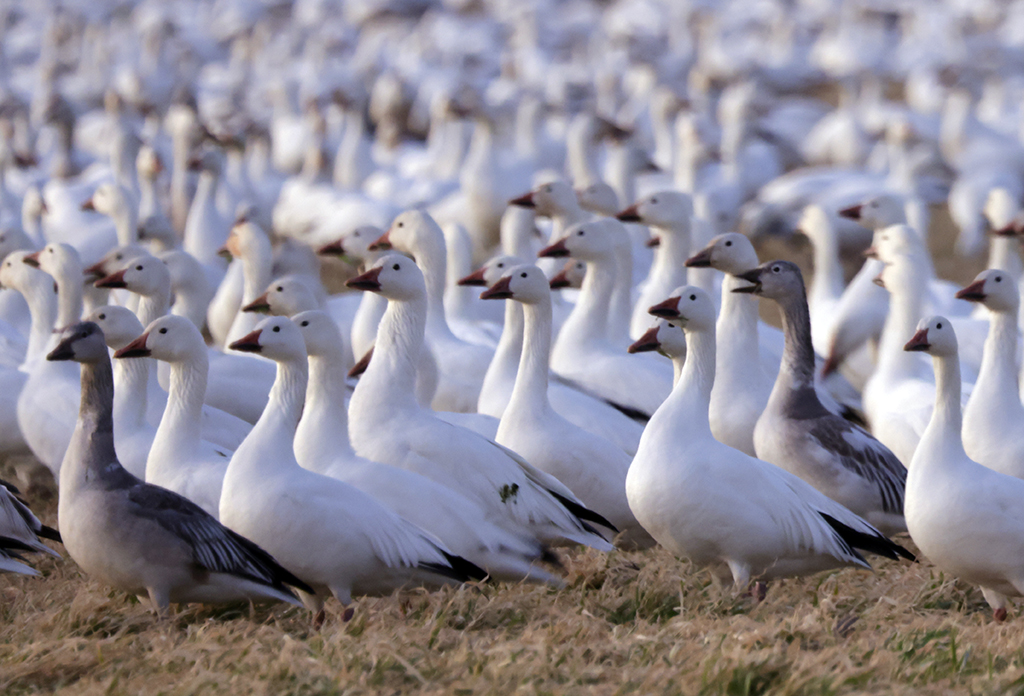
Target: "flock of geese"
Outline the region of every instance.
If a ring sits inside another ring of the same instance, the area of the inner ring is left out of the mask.
[[[57,553],[39,539],[57,540],[86,575],[149,601],[161,616],[171,603],[273,601],[304,605],[322,625],[325,602],[477,580],[563,585],[558,547],[645,549],[659,544],[730,585],[764,599],[765,581],[845,567],[870,568],[867,554],[914,562],[914,554],[888,537],[907,534],[930,563],[981,588],[998,621],[1024,589],[1024,408],[1020,378],[1024,149],[1020,135],[1020,13],[922,1],[886,11],[871,3],[727,3],[716,10],[672,2],[534,3],[387,0],[346,2],[185,2],[24,7],[4,13],[0,121],[0,456],[33,455],[58,481],[58,533],[32,514],[12,484],[0,483],[0,570],[33,575],[29,553]],[[963,289],[937,277],[928,244],[932,206],[944,202],[958,230],[957,254],[972,260],[988,248],[989,268]],[[812,282],[788,260],[759,261],[753,240],[799,232],[814,245]],[[761,298],[778,307],[781,330],[759,319]]]

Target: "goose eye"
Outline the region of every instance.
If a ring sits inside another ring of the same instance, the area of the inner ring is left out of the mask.
[[[497,268],[504,268],[504,263],[498,263],[497,266]]]
[[[697,299],[695,294],[691,294],[690,296],[690,300],[693,301],[694,301]]]
[[[283,292],[283,288],[282,286],[278,286],[276,289],[277,292]]]
[[[550,185],[546,185],[543,190],[548,193],[549,193],[552,191],[552,187]]]
[[[995,277],[995,282],[1001,282],[1002,278],[1000,276],[996,276],[998,277]]]
[[[276,333],[280,331],[280,327],[278,326],[274,326],[272,330]]]
[[[652,198],[651,201],[652,204],[656,204],[658,203],[658,199],[655,197],[656,198]]]
[[[167,332],[167,328],[162,328],[158,330],[160,334],[166,334]]]
[[[301,326],[304,327],[308,326],[309,325],[309,321],[307,320],[305,320],[301,322]]]
[[[397,263],[396,262],[393,266],[393,270],[400,270],[400,265]]]
[[[123,255],[121,254],[116,254],[115,256],[115,260],[119,260],[117,261],[123,260]]]
[[[577,233],[578,236],[584,236],[584,234],[585,234],[583,230],[579,230]]]
[[[404,227],[404,222],[398,222],[397,225],[398,228]]]
[[[671,323],[667,323],[667,326],[671,328],[675,328],[675,325]]]
[[[520,276],[521,278],[525,278],[527,277],[527,273],[526,272],[522,272]]]
[[[725,242],[725,246],[728,247],[732,246],[732,244],[731,240]]]
[[[938,329],[942,329],[943,327],[942,323],[941,322],[936,325],[937,330]]]
[[[143,266],[141,265],[137,265],[136,268],[136,270],[140,271],[143,270]]]
[[[53,248],[49,248],[48,251],[48,253],[54,253],[54,249]]]
[[[103,314],[99,314],[98,317],[100,320],[104,320],[106,319],[106,315],[105,313]]]
[[[772,268],[772,270],[774,273],[778,273],[781,271],[780,267],[776,266]]]

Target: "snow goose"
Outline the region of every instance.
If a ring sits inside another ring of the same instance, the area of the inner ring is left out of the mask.
[[[438,387],[432,404],[436,410],[462,412],[475,412],[484,375],[493,356],[493,349],[467,342],[455,336],[449,326],[445,316],[443,300],[446,274],[446,259],[443,231],[425,211],[409,210],[396,217],[387,232],[371,246],[370,250],[384,250],[392,248],[411,254],[422,266],[427,289],[426,341],[438,367]]]
[[[483,570],[446,550],[438,540],[361,491],[341,481],[300,467],[293,452],[293,441],[303,407],[308,376],[307,356],[299,329],[286,317],[270,317],[257,324],[256,330],[230,345],[232,349],[261,353],[277,361],[278,373],[267,408],[254,429],[233,455],[224,480],[220,503],[220,518],[225,525],[265,546],[286,568],[305,579],[316,592],[301,595],[307,606],[319,614],[329,593],[346,606],[354,595],[380,595],[411,583],[433,585],[484,578]]]
[[[562,417],[584,430],[606,438],[630,455],[634,454],[644,426],[606,402],[556,379],[549,382],[548,395],[552,408]],[[511,398],[522,353],[524,330],[523,308],[519,302],[506,302],[504,327],[495,354],[485,376],[478,405],[478,412],[500,418]],[[487,287],[497,282],[508,269],[526,262],[515,257],[501,256],[488,261],[482,268],[459,281],[462,285]]]
[[[913,457],[907,482],[905,512],[909,532],[917,546],[937,567],[970,583],[979,585],[997,620],[1005,620],[1007,597],[1024,595],[1024,514],[1024,482],[978,464],[965,453],[961,436],[961,382],[955,330],[944,317],[932,317],[921,321],[904,350],[926,352],[932,355],[937,386],[931,418]]]
[[[59,554],[41,542],[40,537],[60,542],[62,537],[56,530],[41,523],[24,502],[17,495],[19,491],[6,481],[0,480],[0,571],[11,572],[28,575],[38,575],[34,569],[18,561],[25,561],[20,552],[33,552],[44,553],[60,558]]]
[[[66,550],[85,573],[122,591],[148,597],[158,615],[164,615],[170,603],[225,603],[248,600],[298,602],[287,586],[302,590],[312,589],[280,565],[260,547],[222,525],[192,502],[166,489],[142,482],[124,469],[117,460],[113,437],[113,377],[107,348],[97,325],[86,322],[67,327],[56,347],[46,356],[49,361],[73,361],[81,363],[81,407],[71,444],[62,464],[57,514]]]
[[[653,359],[640,362],[625,354],[625,345],[621,348],[608,340],[605,320],[616,281],[616,264],[612,237],[621,225],[618,221],[605,219],[576,225],[568,229],[566,237],[540,251],[541,256],[559,257],[572,256],[587,263],[587,271],[577,304],[563,325],[554,344],[551,360],[553,370],[561,377],[591,393],[616,405],[645,414],[651,414],[668,394],[671,388],[671,375],[667,366]]]
[[[622,532],[618,541],[629,546],[649,546],[653,542],[637,523],[625,497],[624,484],[630,458],[609,440],[580,428],[558,414],[552,407],[548,395],[549,360],[551,341],[551,293],[546,276],[537,266],[520,265],[505,272],[497,282],[481,294],[481,298],[513,300],[523,305],[525,328],[520,361],[512,395],[502,415],[495,441],[521,455],[533,464],[569,486],[584,503],[610,521]]]
[[[207,349],[199,331],[184,317],[169,315],[157,319],[113,354],[122,363],[144,363],[149,357],[170,363],[170,388],[159,426],[151,436],[151,446],[144,461],[145,480],[173,491],[189,499],[214,517],[218,516],[221,486],[231,454],[230,450],[203,440],[203,410],[208,368]]]
[[[828,355],[831,336],[835,333],[833,323],[844,288],[843,268],[839,256],[838,239],[833,226],[832,215],[821,206],[809,205],[804,209],[797,227],[811,242],[813,247],[813,276],[807,295],[810,315],[813,347],[819,355]]]
[[[419,472],[478,501],[492,522],[521,534],[526,533],[546,542],[572,541],[608,551],[611,547],[592,525],[612,526],[599,515],[587,509],[566,486],[537,469],[511,451],[475,433],[444,422],[418,404],[413,393],[414,373],[426,326],[427,303],[424,276],[410,259],[391,253],[378,260],[368,272],[347,282],[352,288],[381,293],[390,300],[378,333],[374,359],[354,390],[350,405],[349,435],[356,452],[366,458]]]
[[[221,251],[228,254],[234,259],[241,261],[243,270],[243,291],[239,308],[253,302],[265,289],[272,279],[273,256],[270,239],[265,231],[253,222],[243,219],[234,225]],[[259,319],[251,313],[237,311],[225,339],[225,345],[250,332]]]
[[[781,308],[785,347],[782,364],[769,400],[755,428],[754,441],[758,457],[791,472],[887,533],[906,531],[902,513],[907,469],[894,454],[863,429],[825,409],[818,398],[814,381],[815,366],[808,306],[802,276],[797,265],[786,261],[772,261],[739,276],[753,285],[735,288],[734,292],[753,294],[776,301]]]
[[[626,490],[630,506],[645,529],[667,549],[711,570],[724,584],[732,583],[742,592],[752,578],[763,580],[809,574],[843,566],[870,567],[857,548],[893,558],[912,556],[859,517],[788,472],[718,442],[711,433],[708,412],[715,371],[715,308],[709,296],[702,290],[691,285],[676,291],[681,298],[676,310],[676,318],[658,326],[657,338],[660,348],[677,363],[686,362],[670,396],[652,417],[627,475]],[[678,323],[685,329],[685,342],[678,334]]]
[[[160,252],[157,256],[166,265],[170,275],[171,287],[174,298],[170,313],[180,316],[185,316],[201,330],[205,327],[208,308],[215,292],[200,263],[186,251],[179,249]]]
[[[693,214],[693,205],[689,194],[673,191],[660,191],[645,198],[615,215],[620,221],[639,223],[653,228],[658,243],[650,273],[633,310],[629,333],[632,338],[638,338],[650,325],[650,315],[646,312],[650,306],[664,299],[674,289],[686,284],[686,260],[691,253],[690,230]]]
[[[1019,296],[1014,280],[1005,270],[992,269],[981,272],[974,281],[958,293],[958,298],[979,303],[991,312],[989,333],[985,343],[984,354],[979,374],[963,412],[963,446],[969,457],[989,468],[1007,475],[1024,479],[1024,408],[1019,397],[1017,361],[1020,339],[1017,319]]]
[[[418,473],[368,460],[355,454],[348,437],[347,397],[345,351],[336,325],[326,313],[314,310],[298,313],[291,318],[303,335],[309,358],[309,385],[294,443],[295,457],[303,468],[342,480],[372,496],[395,512],[441,539],[452,551],[482,567],[495,579],[517,581],[526,578],[558,585],[561,581],[533,564],[545,556],[543,545],[506,531],[487,521],[484,510],[475,502],[458,492]]]

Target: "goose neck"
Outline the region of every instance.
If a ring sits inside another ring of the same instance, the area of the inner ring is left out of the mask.
[[[814,273],[809,291],[810,296],[818,300],[837,299],[842,295],[844,287],[843,269],[839,256],[838,243],[834,232],[831,228],[826,230],[820,230],[813,239],[813,253]],[[830,226],[829,221],[823,224]]]
[[[31,326],[29,339],[27,347],[25,365],[31,364],[39,360],[52,338],[58,311],[57,300],[51,279],[40,271],[33,275],[33,281],[22,292],[29,309]]]
[[[712,390],[715,378],[716,356],[716,339],[713,331],[696,331],[686,330],[687,353],[678,378],[667,403],[673,414],[673,420],[678,423],[685,422],[688,430],[697,429],[710,435],[709,410]]]
[[[119,423],[129,424],[136,427],[142,426],[146,420],[147,400],[147,393],[149,378],[149,365],[154,360],[150,358],[117,360],[113,368],[113,376],[115,385],[114,414],[114,420]]]
[[[60,278],[56,281],[57,289],[58,310],[55,329],[62,329],[80,321],[83,307],[83,289],[81,281],[77,279],[72,279],[72,273],[60,273]],[[81,271],[77,276],[81,278]]]
[[[1016,361],[1019,333],[1018,328],[1017,309],[1011,311],[995,311],[990,313],[989,331],[983,349],[983,356],[975,388],[978,391],[991,393],[990,389],[1006,390],[1014,399],[1018,399],[1018,376],[1016,368]]]
[[[413,252],[416,261],[422,270],[427,292],[427,331],[434,336],[453,337],[444,312],[444,298],[447,263],[443,238],[443,234],[436,230],[436,234],[426,235],[420,239]]]
[[[913,374],[917,372],[918,361],[916,357],[903,350],[903,346],[909,336],[913,335],[917,325],[923,314],[923,293],[926,280],[921,273],[912,272],[891,285],[889,313],[884,324],[879,344],[877,373],[892,375],[899,373]]]
[[[665,286],[671,284],[673,288],[686,284],[687,272],[685,263],[690,251],[690,226],[688,222],[680,222],[668,227],[655,228],[659,231],[659,245],[655,252],[651,272],[652,279],[656,278],[664,281]]]
[[[242,257],[243,267],[243,302],[247,304],[255,300],[267,287],[272,279],[273,254],[269,239],[265,235],[259,234],[253,236]]]
[[[197,352],[186,360],[170,363],[170,378],[167,404],[154,441],[154,450],[165,442],[174,442],[179,446],[199,442],[201,438],[201,414],[207,388],[208,372],[208,356],[204,350],[201,354]]]
[[[936,384],[936,404],[930,421],[922,436],[919,451],[925,443],[939,443],[942,451],[959,455],[966,458],[962,442],[961,381],[959,357],[955,354],[951,356],[933,356]],[[921,461],[915,456],[914,466],[922,465],[927,466],[932,457],[923,457]]]
[[[112,467],[118,467],[114,444],[113,421],[113,402],[114,392],[112,368],[109,358],[105,356],[97,362],[81,364],[81,397],[79,415],[68,451],[76,456],[66,457],[60,471],[60,486],[63,491],[72,491],[97,475],[103,470]]]
[[[366,371],[360,380],[353,395],[353,402],[360,397],[382,399],[388,409],[404,407],[418,408],[414,390],[417,367],[421,358],[426,321],[426,298],[417,298],[410,301],[389,301],[378,328],[373,357]]]
[[[157,201],[156,188],[156,179],[149,176],[141,176],[139,179],[139,196],[138,217],[144,218],[156,215],[159,211],[159,205]],[[118,236],[120,240],[120,232]]]
[[[784,335],[784,345],[782,363],[779,377],[780,381],[786,378],[792,388],[806,388],[814,386],[814,366],[815,356],[812,344],[809,312],[805,294],[801,291],[798,295],[780,301],[782,312],[782,327]]]
[[[270,392],[267,406],[253,429],[253,433],[269,434],[292,441],[302,413],[308,379],[308,362],[304,359],[278,362],[276,379]]]
[[[143,326],[147,326],[157,319],[167,314],[169,310],[170,298],[170,287],[165,287],[152,294],[146,295],[140,295],[138,306],[138,313],[139,319]]]
[[[577,303],[566,322],[561,333],[574,334],[581,340],[605,339],[607,331],[607,315],[612,294],[615,288],[616,278],[616,266],[614,258],[604,258],[587,262],[587,268]],[[569,331],[564,330],[568,327]]]
[[[299,464],[307,469],[318,470],[326,463],[355,455],[348,437],[348,421],[345,401],[346,387],[345,382],[346,376],[342,356],[311,356],[308,361],[309,371],[309,384],[301,419],[295,434],[294,450]]]
[[[730,274],[724,274],[721,291],[721,309],[716,326],[717,333],[723,337],[722,347],[731,358],[722,360],[722,370],[727,369],[731,366],[756,366],[760,368],[760,349],[758,332],[759,312],[758,300],[754,296],[733,292],[735,288],[749,286],[748,282]]]
[[[524,326],[524,335],[519,368],[508,410],[528,409],[531,414],[543,414],[551,408],[548,398],[548,382],[552,325],[552,309],[550,301],[534,304],[523,304]]]

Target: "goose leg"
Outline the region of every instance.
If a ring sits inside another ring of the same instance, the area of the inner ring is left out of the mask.
[[[996,622],[1001,622],[1005,620],[1007,616],[1006,604],[1008,600],[1006,596],[989,588],[981,587],[982,592],[987,602],[993,608],[993,617]]]

